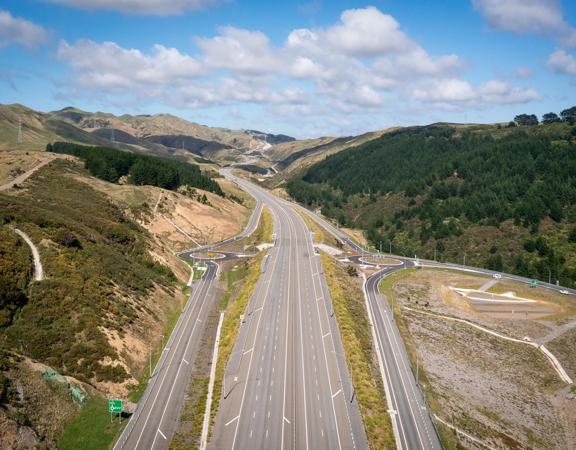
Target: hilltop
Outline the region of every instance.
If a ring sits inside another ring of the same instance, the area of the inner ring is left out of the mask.
[[[0,149],[14,149],[17,144],[19,124],[21,120],[25,146],[30,150],[43,150],[48,143],[56,141],[68,141],[91,145],[112,145],[121,149],[164,156],[176,156],[193,161],[206,162],[206,160],[235,162],[242,159],[243,154],[269,149],[271,143],[292,141],[290,136],[270,134],[252,130],[232,130],[224,128],[215,128],[202,125],[168,114],[142,115],[116,115],[103,112],[88,112],[72,107],[67,107],[60,110],[46,113],[36,111],[21,105],[0,105]]]

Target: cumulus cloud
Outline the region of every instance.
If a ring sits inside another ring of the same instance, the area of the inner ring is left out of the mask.
[[[558,49],[553,53],[550,56],[547,62],[548,67],[553,71],[557,73],[567,75],[576,76],[576,57],[575,57],[562,49]]]
[[[40,26],[20,17],[15,17],[8,11],[0,10],[0,47],[4,47],[13,43],[25,46],[30,48],[46,42],[48,39],[48,33]]]
[[[97,43],[89,40],[81,40],[73,46],[64,41],[60,43],[57,54],[59,59],[68,63],[79,76],[78,80],[81,84],[106,90],[115,90],[129,88],[146,88],[152,86],[160,87],[173,83],[180,83],[203,74],[204,70],[201,64],[194,58],[180,52],[174,48],[168,48],[161,45],[155,45],[150,53],[146,54],[137,49],[125,49],[112,42]]]
[[[220,35],[212,38],[196,38],[196,43],[202,52],[204,63],[213,68],[224,69],[247,74],[262,74],[276,70],[280,61],[271,49],[268,37],[260,32],[241,29],[233,27],[224,27],[219,29]]]
[[[409,49],[415,44],[400,29],[399,23],[391,16],[384,14],[374,7],[348,10],[342,13],[340,23],[326,29],[319,30],[318,33],[322,39],[337,51],[354,56],[374,56],[394,52],[401,52]]]
[[[474,86],[465,80],[457,79],[444,79],[436,80],[414,89],[412,93],[413,97],[418,100],[456,108],[475,106],[483,107],[492,104],[515,104],[526,103],[540,98],[539,94],[534,90],[530,88],[525,88],[513,87],[509,83],[498,80],[491,80],[478,86]]]
[[[474,8],[483,15],[490,25],[497,29],[519,33],[539,34],[556,38],[566,45],[571,46],[576,46],[576,29],[568,24],[565,20],[558,0],[473,0]]]
[[[176,107],[197,108],[227,105],[235,103],[249,103],[265,105],[279,105],[292,106],[303,105],[306,101],[306,93],[297,88],[291,87],[276,89],[266,85],[258,84],[248,81],[242,81],[231,78],[225,78],[216,83],[204,83],[196,85],[190,84],[183,87],[175,94],[171,93],[166,97],[169,104]]]
[[[521,88],[496,80],[473,86],[463,78],[465,63],[455,54],[432,55],[419,43],[409,37],[393,17],[371,7],[344,11],[336,24],[326,27],[292,29],[280,45],[275,45],[263,32],[227,26],[218,29],[215,36],[194,38],[198,53],[188,54],[158,44],[148,50],[124,48],[113,42],[99,43],[85,40],[74,43],[60,42],[57,56],[72,69],[70,82],[78,91],[103,92],[133,96],[139,100],[150,97],[171,106],[185,108],[234,107],[240,104],[256,104],[284,114],[324,111],[333,114],[357,116],[406,103],[444,108],[460,108],[525,102],[538,99],[538,94],[533,89]]]
[[[132,14],[149,15],[169,15],[180,14],[188,10],[198,9],[210,6],[219,2],[219,0],[46,0],[52,3],[56,3],[85,9],[100,9],[116,11]]]

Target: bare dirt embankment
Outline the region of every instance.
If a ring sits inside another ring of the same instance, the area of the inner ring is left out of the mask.
[[[250,214],[249,208],[235,201],[198,189],[189,191],[185,194],[174,192],[151,186],[117,185],[109,183],[90,177],[83,177],[78,180],[88,183],[97,190],[103,192],[119,205],[126,209],[152,236],[157,245],[151,249],[152,256],[160,262],[169,266],[176,274],[181,281],[186,282],[189,276],[189,267],[175,255],[176,252],[235,236],[242,228]],[[237,192],[230,186],[223,184],[222,188],[228,194],[236,196]]]
[[[395,306],[396,316],[414,365],[418,354],[420,369],[420,381],[432,409],[441,419],[462,430],[492,448],[543,448],[570,449],[576,446],[576,401],[569,399],[569,387],[564,383],[546,357],[538,349],[520,342],[512,342],[490,334],[462,322],[447,320],[439,315],[459,318],[505,335],[522,340],[527,337],[536,341],[564,324],[573,313],[574,299],[536,289],[525,288],[515,283],[506,282],[494,285],[487,292],[499,293],[513,291],[519,295],[554,305],[557,315],[534,319],[529,315],[494,316],[477,310],[465,297],[457,294],[450,287],[479,289],[488,279],[444,271],[421,270],[397,274],[382,283],[382,289]],[[470,448],[483,448],[444,425],[438,424],[446,448],[453,448],[460,444]],[[571,375],[570,359],[573,352],[568,341],[551,349]]]

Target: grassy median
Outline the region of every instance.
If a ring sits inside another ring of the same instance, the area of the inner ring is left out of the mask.
[[[346,357],[347,365],[350,371],[364,424],[370,448],[379,449],[395,449],[392,425],[388,414],[384,389],[373,349],[369,323],[362,290],[356,278],[349,275],[343,266],[327,254],[322,253],[322,261],[341,335]]]
[[[248,261],[243,261],[230,270],[225,272],[223,276],[226,281],[226,288],[220,303],[220,309],[225,311],[225,315],[221,330],[219,352],[216,369],[211,416],[211,428],[220,403],[225,366],[232,352],[240,326],[240,317],[245,311],[261,273],[260,268],[265,252],[260,252],[257,256]],[[256,230],[248,239],[255,244],[271,241],[273,228],[271,213],[264,207],[259,224]]]

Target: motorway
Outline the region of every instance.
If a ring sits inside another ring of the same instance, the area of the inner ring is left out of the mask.
[[[245,230],[239,236],[195,250],[213,249],[251,234],[256,229],[262,208],[266,204],[273,217],[276,242],[265,258],[261,268],[261,274],[247,308],[232,354],[225,370],[224,390],[209,449],[364,449],[368,447],[365,433],[344,357],[338,328],[319,257],[315,254],[310,230],[296,210],[302,210],[321,226],[355,250],[369,254],[340,230],[319,216],[291,202],[279,199],[265,190],[232,175],[231,169],[223,169],[223,173],[258,201]],[[204,323],[215,303],[214,281],[219,267],[210,261],[204,278],[197,284],[163,352],[148,387],[114,449],[166,449],[176,429],[194,359],[200,344]],[[494,276],[494,271],[391,255],[403,262],[403,266],[388,267],[371,276],[365,284],[367,308],[373,327],[372,331],[397,445],[401,449],[437,449],[441,447],[409,363],[406,351],[386,300],[378,292],[378,282],[392,271],[415,266],[445,268]],[[576,294],[574,290],[546,283],[540,283],[546,289]],[[501,273],[501,277],[529,284],[529,279]]]
[[[506,279],[530,285],[532,280],[524,277],[456,264],[444,263],[390,255],[394,259],[401,261],[402,265],[385,267],[367,279],[364,286],[368,312],[373,328],[372,333],[381,373],[386,392],[388,407],[392,421],[397,449],[440,449],[441,445],[437,435],[428,409],[411,368],[406,349],[393,317],[392,311],[387,301],[379,292],[378,286],[380,281],[390,273],[410,267],[418,267],[448,269],[489,276],[499,275],[500,279]],[[319,225],[353,249],[365,255],[378,256],[363,248],[343,232],[320,216],[300,206],[296,206]],[[576,295],[575,290],[552,284],[540,282],[539,286],[544,289]],[[357,264],[358,258],[353,258]]]
[[[375,347],[382,376],[387,386],[386,390],[387,400],[395,434],[397,449],[442,449],[422,394],[418,387],[410,365],[405,347],[393,317],[390,307],[378,290],[378,285],[381,279],[390,273],[400,269],[397,265],[378,272],[367,280],[365,287],[369,315],[374,326]]]
[[[268,207],[273,217],[276,238],[275,245],[265,258],[261,268],[262,273],[250,300],[230,359],[225,370],[224,389],[209,449],[367,449],[366,437],[343,354],[339,331],[333,312],[319,257],[315,254],[310,231],[302,218],[292,207],[264,190],[234,176],[227,169],[224,174]]]
[[[193,286],[193,291],[162,353],[148,386],[128,424],[114,447],[115,450],[126,449],[166,449],[177,427],[193,365],[201,342],[206,320],[216,301],[214,282],[217,276],[218,266],[208,261],[204,277]]]

